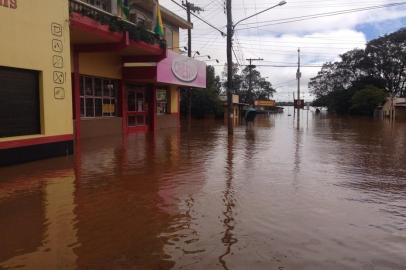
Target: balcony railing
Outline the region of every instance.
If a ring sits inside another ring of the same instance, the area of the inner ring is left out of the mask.
[[[137,24],[131,22],[123,19],[108,12],[93,6],[89,4],[79,0],[69,0],[69,13],[77,13],[84,16],[88,17],[98,22],[103,25],[108,25],[111,32],[128,32],[131,40],[138,41],[142,41],[154,45],[160,45],[161,48],[166,48],[166,41],[151,31],[147,30],[145,26],[141,23]]]

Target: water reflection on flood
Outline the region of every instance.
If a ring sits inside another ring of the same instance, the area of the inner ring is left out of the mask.
[[[254,128],[237,127],[233,137],[226,136],[226,128],[220,123],[209,121],[198,121],[192,124],[192,129],[160,131],[157,135],[132,135],[127,138],[100,138],[80,142],[78,154],[72,157],[54,159],[0,169],[0,269],[311,269],[406,269],[406,123],[392,126],[388,123],[366,119],[337,118],[303,112],[298,123],[298,116],[277,115],[259,118]]]

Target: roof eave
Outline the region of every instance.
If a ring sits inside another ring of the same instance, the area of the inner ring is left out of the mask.
[[[161,11],[164,18],[164,20],[168,21],[183,29],[192,29],[193,27],[193,23],[189,23],[188,21],[177,15],[171,11],[166,8],[162,6],[161,7]]]

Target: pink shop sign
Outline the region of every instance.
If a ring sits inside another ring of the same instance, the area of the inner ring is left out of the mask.
[[[199,88],[206,88],[206,65],[204,62],[195,60],[185,56],[175,53],[171,51],[167,51],[167,58],[158,63],[157,70],[157,79],[158,83],[172,84],[182,86],[187,86]]]

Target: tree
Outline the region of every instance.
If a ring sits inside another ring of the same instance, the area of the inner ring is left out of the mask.
[[[366,53],[368,68],[367,70],[370,76],[385,81],[385,88],[386,92],[393,96],[406,96],[405,86],[406,88],[406,27],[396,32],[382,37],[369,42],[366,49]]]
[[[206,89],[194,89],[192,92],[192,115],[197,118],[203,118],[210,115],[213,115],[217,117],[223,116],[223,102],[219,98],[221,91],[221,86],[220,77],[215,75],[215,70],[213,66],[207,66],[207,84]],[[181,106],[185,107],[186,103]]]
[[[233,93],[238,94],[242,86],[243,81],[242,77],[239,73],[239,68],[238,64],[234,63],[233,66],[233,76],[232,74],[233,82],[232,89]],[[225,90],[227,87],[227,80],[228,76],[227,75],[227,65],[225,65],[224,68],[223,74],[222,74],[225,79],[222,85]]]
[[[316,97],[314,104],[320,106],[327,106],[334,111],[344,113],[356,113],[365,114],[366,110],[352,109],[352,105],[348,107],[352,102],[352,96],[362,89],[374,87],[384,90],[388,95],[395,96],[406,96],[406,27],[398,31],[371,41],[367,45],[365,50],[358,49],[352,50],[340,56],[341,60],[333,63],[329,62],[324,64],[322,68],[315,77],[310,80],[309,85],[310,92]],[[369,97],[365,92],[357,98],[363,97],[365,98]],[[369,114],[371,110],[367,110]]]
[[[261,76],[261,73],[254,67],[256,66],[251,67],[247,66],[239,73],[239,69],[237,65],[234,65],[233,72],[233,93],[234,93],[240,96],[240,102],[249,104],[253,104],[255,100],[260,99],[270,100],[273,96],[276,91],[273,87],[271,83]],[[226,71],[222,73],[224,77],[227,78],[227,74]],[[223,84],[224,85],[228,84],[226,80]],[[250,84],[251,79],[251,89],[249,88]]]
[[[318,99],[325,97],[330,93],[339,88],[342,85],[333,78],[337,76],[336,75],[338,67],[338,63],[327,62],[323,65],[321,69],[318,73],[316,77],[310,79],[309,86],[310,92]]]
[[[383,104],[386,99],[386,94],[384,90],[371,85],[358,91],[353,95],[351,101],[352,105],[350,109],[351,113],[361,115],[372,116],[376,107]]]

